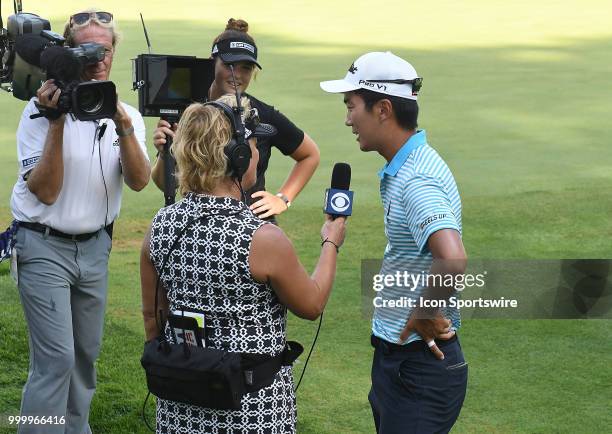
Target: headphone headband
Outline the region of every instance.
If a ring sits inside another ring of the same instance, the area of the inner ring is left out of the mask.
[[[244,174],[248,168],[251,157],[251,150],[245,139],[245,128],[241,116],[242,107],[237,107],[233,108],[226,104],[218,101],[211,101],[203,104],[216,107],[221,110],[229,121],[232,129],[232,137],[229,142],[224,148],[224,152],[228,160],[229,171],[231,176],[240,182]]]
[[[210,105],[219,108],[223,112],[230,122],[232,129],[232,135],[242,132],[244,138],[244,125],[242,121],[241,114],[241,108],[235,108],[235,109],[224,103],[219,101],[211,101],[203,104],[206,105]]]

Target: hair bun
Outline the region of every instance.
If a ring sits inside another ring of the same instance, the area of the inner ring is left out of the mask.
[[[231,18],[230,18],[226,26],[225,30],[235,30],[240,31],[246,33],[248,32],[248,23],[245,21],[241,19],[235,20],[237,19]]]

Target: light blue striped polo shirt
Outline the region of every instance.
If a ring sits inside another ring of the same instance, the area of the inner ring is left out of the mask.
[[[440,229],[456,229],[461,235],[461,201],[453,175],[447,165],[435,150],[428,145],[425,130],[418,130],[400,149],[391,161],[383,167],[379,174],[380,180],[380,191],[384,209],[385,234],[388,240],[380,273],[384,276],[389,275],[397,276],[395,282],[387,282],[376,296],[380,297],[378,304],[382,301],[414,299],[418,306],[418,300],[424,289],[423,277],[415,285],[410,277],[406,280],[406,272],[415,277],[429,272],[432,262],[432,255],[427,246],[428,237]],[[406,307],[375,307],[373,318],[372,330],[374,335],[389,342],[398,343],[400,335],[413,308]],[[460,317],[457,309],[448,307],[442,310],[446,317],[451,319],[453,327],[457,329],[460,325]],[[412,333],[405,343],[421,339],[416,333]]]

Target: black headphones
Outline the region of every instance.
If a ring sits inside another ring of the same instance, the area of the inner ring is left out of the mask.
[[[224,148],[224,152],[228,160],[228,165],[230,176],[236,179],[240,182],[249,165],[250,160],[252,155],[250,147],[246,142],[245,137],[245,130],[241,115],[242,107],[237,107],[233,108],[224,103],[217,101],[212,101],[204,104],[213,106],[221,110],[229,121],[232,128],[232,137],[228,143]]]

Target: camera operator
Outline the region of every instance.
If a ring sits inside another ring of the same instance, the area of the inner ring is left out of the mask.
[[[260,218],[275,221],[274,217],[288,210],[292,202],[312,177],[320,161],[319,149],[314,140],[274,107],[254,97],[246,92],[257,68],[262,69],[257,59],[258,50],[254,39],[248,32],[249,27],[247,21],[230,19],[224,31],[214,39],[211,56],[215,61],[215,76],[207,98],[212,102],[226,93],[233,93],[237,90],[250,99],[252,107],[257,109],[262,122],[273,125],[278,131],[276,136],[258,141],[257,145],[260,156],[260,160],[257,169],[257,183],[246,192],[250,209]],[[272,147],[276,147],[284,155],[291,157],[295,163],[285,182],[275,193],[266,190],[265,177],[272,151]],[[176,125],[171,126],[166,120],[160,120],[153,136],[155,146],[160,152],[160,158],[155,162],[152,173],[153,182],[163,191],[164,179],[164,165],[162,155],[167,136],[173,137]],[[237,89],[233,86],[235,78]]]
[[[148,184],[150,168],[145,146],[145,129],[143,119],[136,109],[118,101],[114,118],[86,122],[76,120],[72,114],[50,113],[49,118],[30,119],[30,115],[37,113],[35,101],[42,107],[54,109],[62,92],[51,79],[45,82],[23,112],[17,133],[17,145],[20,171],[11,199],[12,212],[19,225],[16,244],[19,292],[29,330],[30,360],[28,379],[24,387],[21,408],[21,415],[54,418],[53,423],[20,425],[20,433],[32,432],[91,433],[88,423],[89,406],[96,386],[95,362],[100,351],[108,278],[108,260],[111,247],[112,225],[119,212],[123,179],[132,190],[140,191]],[[118,37],[112,13],[90,10],[72,15],[65,27],[64,38],[73,47],[90,41],[105,46],[105,58],[96,64],[85,66],[82,80],[108,80]]]

